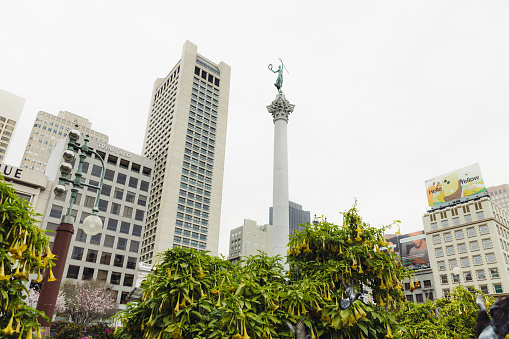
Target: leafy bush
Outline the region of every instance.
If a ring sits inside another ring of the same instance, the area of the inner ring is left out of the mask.
[[[53,339],[79,339],[83,337],[82,334],[85,328],[85,326],[81,324],[75,324],[70,322],[62,321],[52,322],[52,328],[56,329],[56,333],[53,337]]]
[[[114,330],[108,325],[102,322],[98,322],[100,323],[92,324],[87,328],[87,332],[91,335],[92,335],[93,339],[113,339],[114,337]]]

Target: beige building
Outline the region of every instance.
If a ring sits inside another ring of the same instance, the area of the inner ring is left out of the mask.
[[[102,142],[107,143],[109,139],[106,135],[95,131],[91,129],[91,124],[87,119],[69,112],[62,111],[56,116],[42,111],[37,114],[21,163],[20,167],[29,170],[40,173],[44,173],[51,153],[59,139],[65,139],[69,130],[74,128],[78,123],[78,130],[84,135],[88,134],[91,138]]]
[[[144,142],[143,155],[155,161],[155,167],[140,260],[152,264],[155,254],[173,247],[184,247],[210,251],[212,255],[218,255],[218,246],[222,193],[230,78],[230,66],[222,62],[216,64],[197,53],[197,46],[188,41],[184,45],[181,58],[167,76],[156,80],[153,89]]]
[[[103,222],[103,230],[92,237],[85,234],[82,227],[83,220],[91,214],[97,197],[97,190],[90,187],[79,189],[76,200],[70,213],[75,218],[74,227],[75,231],[71,242],[63,276],[65,280],[78,281],[94,279],[111,283],[119,304],[125,304],[128,296],[135,288],[138,272],[139,256],[153,170],[154,162],[141,156],[108,144],[92,139],[88,144],[90,148],[100,154],[104,161],[106,167],[102,189],[98,203],[99,215]],[[45,209],[42,227],[54,232],[69,209],[71,185],[67,185],[67,194],[63,196],[56,196],[52,193]],[[82,168],[82,180],[88,184],[99,185],[102,169],[100,160],[95,156],[87,156]],[[59,140],[52,155],[46,173],[56,183],[60,175],[59,166],[62,161],[61,156],[66,147],[66,140]],[[48,233],[52,243],[56,233]],[[74,164],[73,174],[78,164]]]
[[[230,246],[228,259],[232,262],[237,262],[250,255],[258,255],[260,251],[264,252],[270,256],[272,255],[272,225],[267,224],[263,225],[257,225],[256,221],[244,219],[244,225],[236,228],[230,231]]]
[[[494,202],[495,202],[501,207],[509,211],[509,186],[508,184],[504,184],[502,185],[494,186],[487,188],[488,193]]]
[[[509,214],[502,208],[487,197],[483,197],[479,200],[470,201],[427,213],[422,217],[429,250],[430,263],[434,273],[434,283],[438,298],[442,297],[450,292],[452,288],[460,283],[464,286],[477,288],[487,294],[495,296],[507,295],[509,291],[509,223]],[[459,271],[453,271],[454,267],[459,267]]]
[[[31,203],[35,213],[44,213],[49,200],[50,199],[52,183],[45,175],[36,173],[25,169],[19,168],[2,163],[0,163],[0,175],[3,176],[6,182],[11,184],[21,198],[27,200]]]
[[[0,90],[0,162],[4,161],[11,140],[25,103],[25,99],[21,97],[2,90]]]

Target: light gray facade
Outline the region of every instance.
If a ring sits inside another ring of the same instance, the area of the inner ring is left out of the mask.
[[[14,132],[24,107],[25,99],[23,98],[8,92],[0,90],[0,161],[5,161],[5,157],[9,147]]]
[[[174,247],[183,247],[209,251],[213,256],[218,254],[219,233],[222,193],[230,79],[230,66],[222,62],[216,64],[197,53],[197,46],[187,41],[184,46],[181,58],[165,79],[157,79],[154,85],[147,124],[143,152],[144,156],[155,161],[155,168],[147,218],[141,253],[141,260],[152,265],[155,254]]]
[[[89,146],[103,157],[106,168],[105,177],[99,203],[99,216],[103,221],[103,232],[91,237],[84,234],[81,223],[92,211],[97,194],[95,189],[87,188],[80,189],[71,213],[75,218],[74,228],[75,230],[69,250],[64,276],[65,280],[80,280],[95,279],[105,281],[114,285],[113,290],[117,291],[117,302],[124,303],[127,296],[135,287],[145,216],[147,208],[154,162],[146,158],[96,140],[90,139]],[[57,197],[52,193],[44,214],[43,227],[48,230],[55,231],[59,224],[62,216],[66,214],[69,205],[70,193],[69,189],[65,197]],[[100,161],[93,156],[86,159],[83,168],[83,177],[86,183],[99,184],[102,169]],[[52,153],[46,173],[55,183],[60,175],[58,168],[61,162],[61,155],[66,145],[64,140],[60,140]],[[53,241],[55,233],[48,231],[51,241]]]
[[[28,169],[35,172],[44,173],[53,150],[59,140],[65,140],[69,130],[75,128],[75,125],[78,124],[78,130],[84,135],[88,134],[91,139],[95,139],[105,143],[110,139],[104,134],[92,130],[89,120],[78,115],[65,111],[60,111],[57,116],[41,111],[37,114],[20,166],[21,168]]]
[[[298,225],[305,224],[310,222],[310,211],[306,211],[302,209],[302,205],[296,203],[289,200],[289,235],[293,235],[296,230],[301,231],[303,230],[303,227]],[[273,207],[269,207],[269,224],[273,226]]]
[[[258,255],[259,251],[263,252],[272,257],[272,225],[257,225],[256,221],[244,219],[244,225],[236,228],[230,231],[230,246],[228,259],[232,262],[237,262],[250,255]]]

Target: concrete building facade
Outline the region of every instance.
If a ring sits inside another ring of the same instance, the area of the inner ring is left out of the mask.
[[[296,203],[289,200],[289,235],[293,235],[296,230],[302,231],[303,227],[298,225],[305,224],[310,222],[310,212],[302,209],[302,205]],[[273,226],[273,207],[269,207],[269,224]]]
[[[0,162],[4,161],[14,132],[24,107],[25,99],[21,97],[2,90],[0,90]]]
[[[498,205],[508,211],[509,211],[509,185],[507,184],[501,184],[503,185],[494,186],[487,188],[487,191],[492,200]]]
[[[165,78],[157,79],[154,85],[148,117],[143,150],[144,156],[155,161],[155,168],[147,218],[141,253],[141,260],[151,265],[156,254],[173,247],[184,247],[210,251],[212,255],[218,255],[218,246],[222,193],[230,79],[230,66],[222,62],[216,64],[197,53],[197,46],[188,41],[184,45],[181,58]]]
[[[117,293],[117,301],[121,304],[125,303],[127,296],[135,287],[145,216],[147,208],[154,162],[146,158],[96,140],[90,139],[89,146],[103,157],[106,168],[105,175],[99,202],[99,216],[103,222],[103,232],[93,236],[86,235],[82,228],[83,220],[92,213],[98,191],[91,188],[83,188],[79,190],[76,202],[73,206],[71,214],[75,219],[74,227],[75,231],[70,246],[63,277],[67,280],[85,280],[94,279],[111,283]],[[44,213],[43,228],[54,232],[69,208],[70,188],[64,197],[57,197],[52,193]],[[88,156],[83,166],[83,178],[85,182],[98,185],[102,171],[100,159]],[[66,146],[66,140],[61,139],[56,145],[47,168],[46,173],[55,183],[60,175],[58,167],[62,161],[61,156]],[[48,232],[51,242],[56,233]]]
[[[267,253],[270,256],[272,256],[272,225],[257,225],[256,221],[245,219],[243,226],[238,227],[230,231],[230,246],[228,259],[232,262],[237,262],[250,255],[258,255],[260,251]]]
[[[106,135],[91,129],[91,124],[87,119],[69,112],[63,111],[59,112],[58,116],[53,115],[45,112],[40,111],[37,115],[20,165],[21,168],[28,169],[35,172],[44,173],[48,162],[52,152],[55,147],[58,140],[65,139],[69,130],[75,128],[75,125],[78,124],[78,130],[84,135],[88,134],[91,139],[99,140],[100,142],[107,143],[109,139]]]
[[[434,272],[434,284],[436,288],[438,298],[445,296],[456,286],[460,283],[468,288],[477,288],[485,293],[496,297],[509,294],[509,213],[487,197],[476,200],[470,201],[423,214],[423,221],[429,253],[430,265]],[[459,267],[460,271],[459,278],[453,271],[454,267]]]

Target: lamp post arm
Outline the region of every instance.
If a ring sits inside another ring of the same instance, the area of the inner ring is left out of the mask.
[[[102,167],[102,171],[99,186],[95,188],[99,188],[98,189],[96,200],[93,208],[93,212],[98,212],[98,207],[100,196],[102,189],[105,173],[106,168],[105,167],[104,161],[101,155],[97,153],[97,152],[93,150],[88,150],[91,152],[96,155],[99,159],[101,163]],[[86,185],[89,186],[90,188],[90,185]]]

